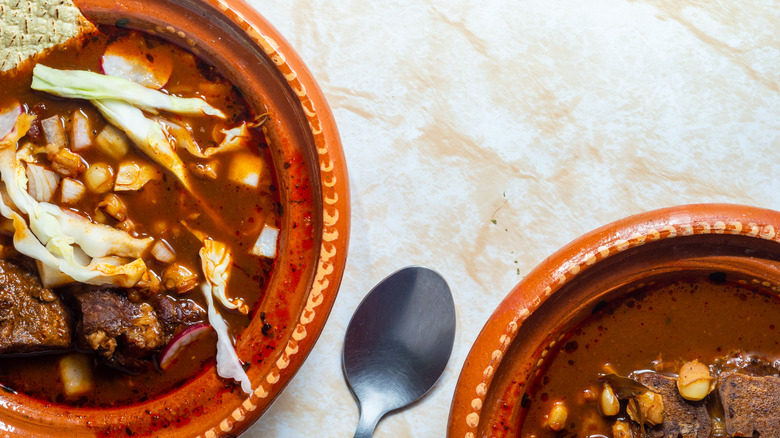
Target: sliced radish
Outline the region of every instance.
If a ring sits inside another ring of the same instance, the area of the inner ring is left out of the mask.
[[[18,103],[0,113],[0,139],[4,138],[8,134],[12,131],[16,121],[18,117],[22,112],[22,107]]]
[[[102,69],[105,74],[124,78],[153,89],[160,89],[169,81],[173,68],[173,63],[171,55],[163,46],[153,47],[147,47],[145,40],[140,34],[134,33],[127,37],[115,41],[106,48],[101,60]]]
[[[208,324],[202,323],[188,327],[175,336],[167,345],[160,356],[159,365],[162,370],[166,370],[174,363],[177,358],[186,347],[197,340],[213,328]]]

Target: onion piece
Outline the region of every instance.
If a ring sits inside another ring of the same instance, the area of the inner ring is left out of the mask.
[[[15,124],[18,117],[23,111],[22,107],[17,102],[9,108],[0,113],[0,139],[4,138],[8,134],[13,130]]]
[[[167,370],[175,361],[186,347],[200,338],[212,329],[210,325],[203,323],[187,327],[174,337],[163,350],[159,358],[159,365],[162,370]]]
[[[83,354],[73,353],[62,357],[59,362],[59,366],[65,394],[70,397],[78,396],[91,390],[94,385],[92,374],[92,360],[90,356]]]
[[[71,148],[75,151],[79,151],[87,148],[91,146],[93,141],[92,134],[92,126],[90,119],[80,110],[74,111],[71,123]]]
[[[250,252],[253,255],[260,257],[275,258],[277,254],[277,244],[279,233],[279,228],[265,224],[258,238]]]
[[[156,241],[151,248],[151,253],[154,258],[161,262],[166,263],[172,263],[176,257],[174,251],[166,241],[161,239]]]
[[[105,74],[124,78],[153,89],[160,89],[167,83],[173,70],[173,61],[171,55],[162,46],[156,47],[148,47],[144,38],[139,34],[133,33],[126,37],[116,40],[107,47],[101,59],[101,65]]]
[[[236,153],[233,157],[230,165],[228,169],[228,179],[238,184],[253,188],[257,188],[260,184],[261,179],[265,176],[266,172],[265,165],[262,159],[257,155],[250,153]]]
[[[53,116],[48,118],[41,120],[41,126],[45,134],[47,143],[54,145],[59,149],[65,147],[67,141],[62,121],[59,116]]]
[[[53,267],[41,262],[40,260],[36,260],[36,263],[41,281],[42,285],[47,288],[53,288],[62,286],[76,282],[72,277],[64,273],[55,267]],[[74,247],[73,252],[75,263],[81,266],[88,266],[92,261],[88,255],[78,247]]]
[[[60,176],[56,173],[39,165],[31,163],[27,165],[26,172],[28,179],[28,192],[37,202],[48,202],[52,199],[53,195],[56,190],[60,180]]]
[[[85,196],[86,189],[80,181],[70,178],[63,178],[61,186],[61,201],[65,204],[76,204]]]

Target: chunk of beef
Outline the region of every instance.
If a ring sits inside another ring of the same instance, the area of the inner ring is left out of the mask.
[[[28,267],[23,264],[7,260],[0,260],[0,353],[26,353],[50,350],[60,350],[70,347],[72,338],[71,319],[62,299],[50,289],[43,287],[32,267]]]
[[[72,290],[76,305],[81,318],[77,325],[78,341],[80,347],[94,351],[105,358],[110,365],[129,370],[139,370],[149,366],[151,357],[166,341],[162,326],[152,306],[148,302],[134,303],[128,300],[125,291],[119,289],[90,287],[80,287]]]
[[[663,414],[664,418],[662,424],[650,430],[650,436],[661,438],[708,438],[712,429],[712,423],[706,407],[706,399],[696,402],[686,400],[680,396],[676,384],[676,378],[652,372],[640,374],[636,380],[662,396],[664,408]]]
[[[134,302],[128,299],[126,291],[122,289],[79,285],[71,290],[80,319],[77,325],[78,343],[81,348],[94,351],[105,358],[109,365],[131,371],[139,371],[150,366],[153,355],[169,342],[176,334],[188,326],[205,321],[206,313],[198,304],[190,300],[173,298],[166,295],[155,296],[148,302]]]
[[[166,343],[179,332],[188,326],[198,323],[203,323],[206,319],[206,313],[203,308],[193,301],[186,299],[178,299],[165,295],[159,295],[154,298],[153,303],[166,338]]]
[[[719,375],[718,382],[718,389],[725,414],[726,431],[731,436],[749,437],[754,436],[754,431],[758,433],[760,437],[780,437],[780,377],[772,376],[752,376],[734,372],[724,372]]]

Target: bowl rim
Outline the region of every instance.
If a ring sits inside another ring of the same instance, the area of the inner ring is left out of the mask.
[[[351,215],[349,201],[350,197],[346,161],[334,116],[322,90],[311,72],[289,42],[255,9],[242,0],[201,0],[215,6],[246,32],[250,37],[276,65],[299,100],[314,138],[320,177],[322,227],[321,244],[316,266],[304,307],[291,337],[274,359],[274,367],[261,381],[260,385],[228,416],[203,434],[206,438],[231,433],[235,434],[248,428],[271,404],[298,371],[313,348],[323,329],[333,306],[343,277],[347,256]],[[293,372],[285,372],[296,355],[299,359]]]
[[[265,360],[270,364],[267,372],[252,378],[253,393],[233,395],[228,399],[217,399],[216,403],[228,401],[229,410],[222,405],[223,414],[200,416],[197,435],[208,437],[239,434],[257,420],[295,375],[313,348],[322,331],[334,304],[346,265],[350,225],[349,184],[344,154],[333,114],[316,80],[293,48],[273,26],[253,8],[242,0],[170,0],[180,8],[186,3],[199,4],[219,12],[239,29],[273,65],[291,91],[294,104],[305,117],[307,137],[312,136],[314,148],[310,180],[317,187],[312,189],[312,216],[320,222],[315,224],[313,258],[299,282],[306,284],[300,307],[291,312],[292,327],[286,327],[280,343]],[[23,436],[31,432],[41,436],[60,436],[64,428],[72,428],[77,435],[91,433],[108,435],[112,432],[101,432],[101,409],[73,409],[58,418],[44,418],[40,424],[21,410],[4,407],[0,427],[4,434]],[[123,12],[124,4],[100,0],[105,10]],[[170,26],[158,32],[185,35],[189,29]],[[133,0],[126,2],[128,8],[143,8],[144,1]],[[106,418],[125,408],[105,408]],[[171,428],[164,433],[180,436],[186,432]],[[73,0],[80,7],[90,0]],[[131,405],[131,410],[137,411],[139,406]],[[97,412],[88,416],[84,411]],[[125,416],[129,426],[132,419]]]
[[[598,228],[577,238],[557,251],[538,265],[511,290],[494,311],[475,340],[466,358],[455,388],[448,421],[447,436],[451,438],[475,438],[481,425],[486,421],[481,412],[486,399],[493,389],[492,385],[505,355],[516,340],[523,322],[553,294],[579,275],[600,262],[617,254],[653,241],[698,235],[715,234],[739,235],[774,242],[780,244],[780,212],[747,205],[714,203],[681,205],[644,212],[624,218]]]

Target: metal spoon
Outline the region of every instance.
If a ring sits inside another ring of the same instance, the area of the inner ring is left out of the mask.
[[[360,406],[360,417],[355,438],[367,438],[372,436],[378,422],[386,413],[406,406],[419,399],[430,390],[442,373],[449,359],[453,345],[455,332],[455,309],[450,289],[441,275],[425,267],[412,266],[400,270],[389,276],[373,288],[357,308],[347,328],[343,353],[343,366],[346,379]]]

